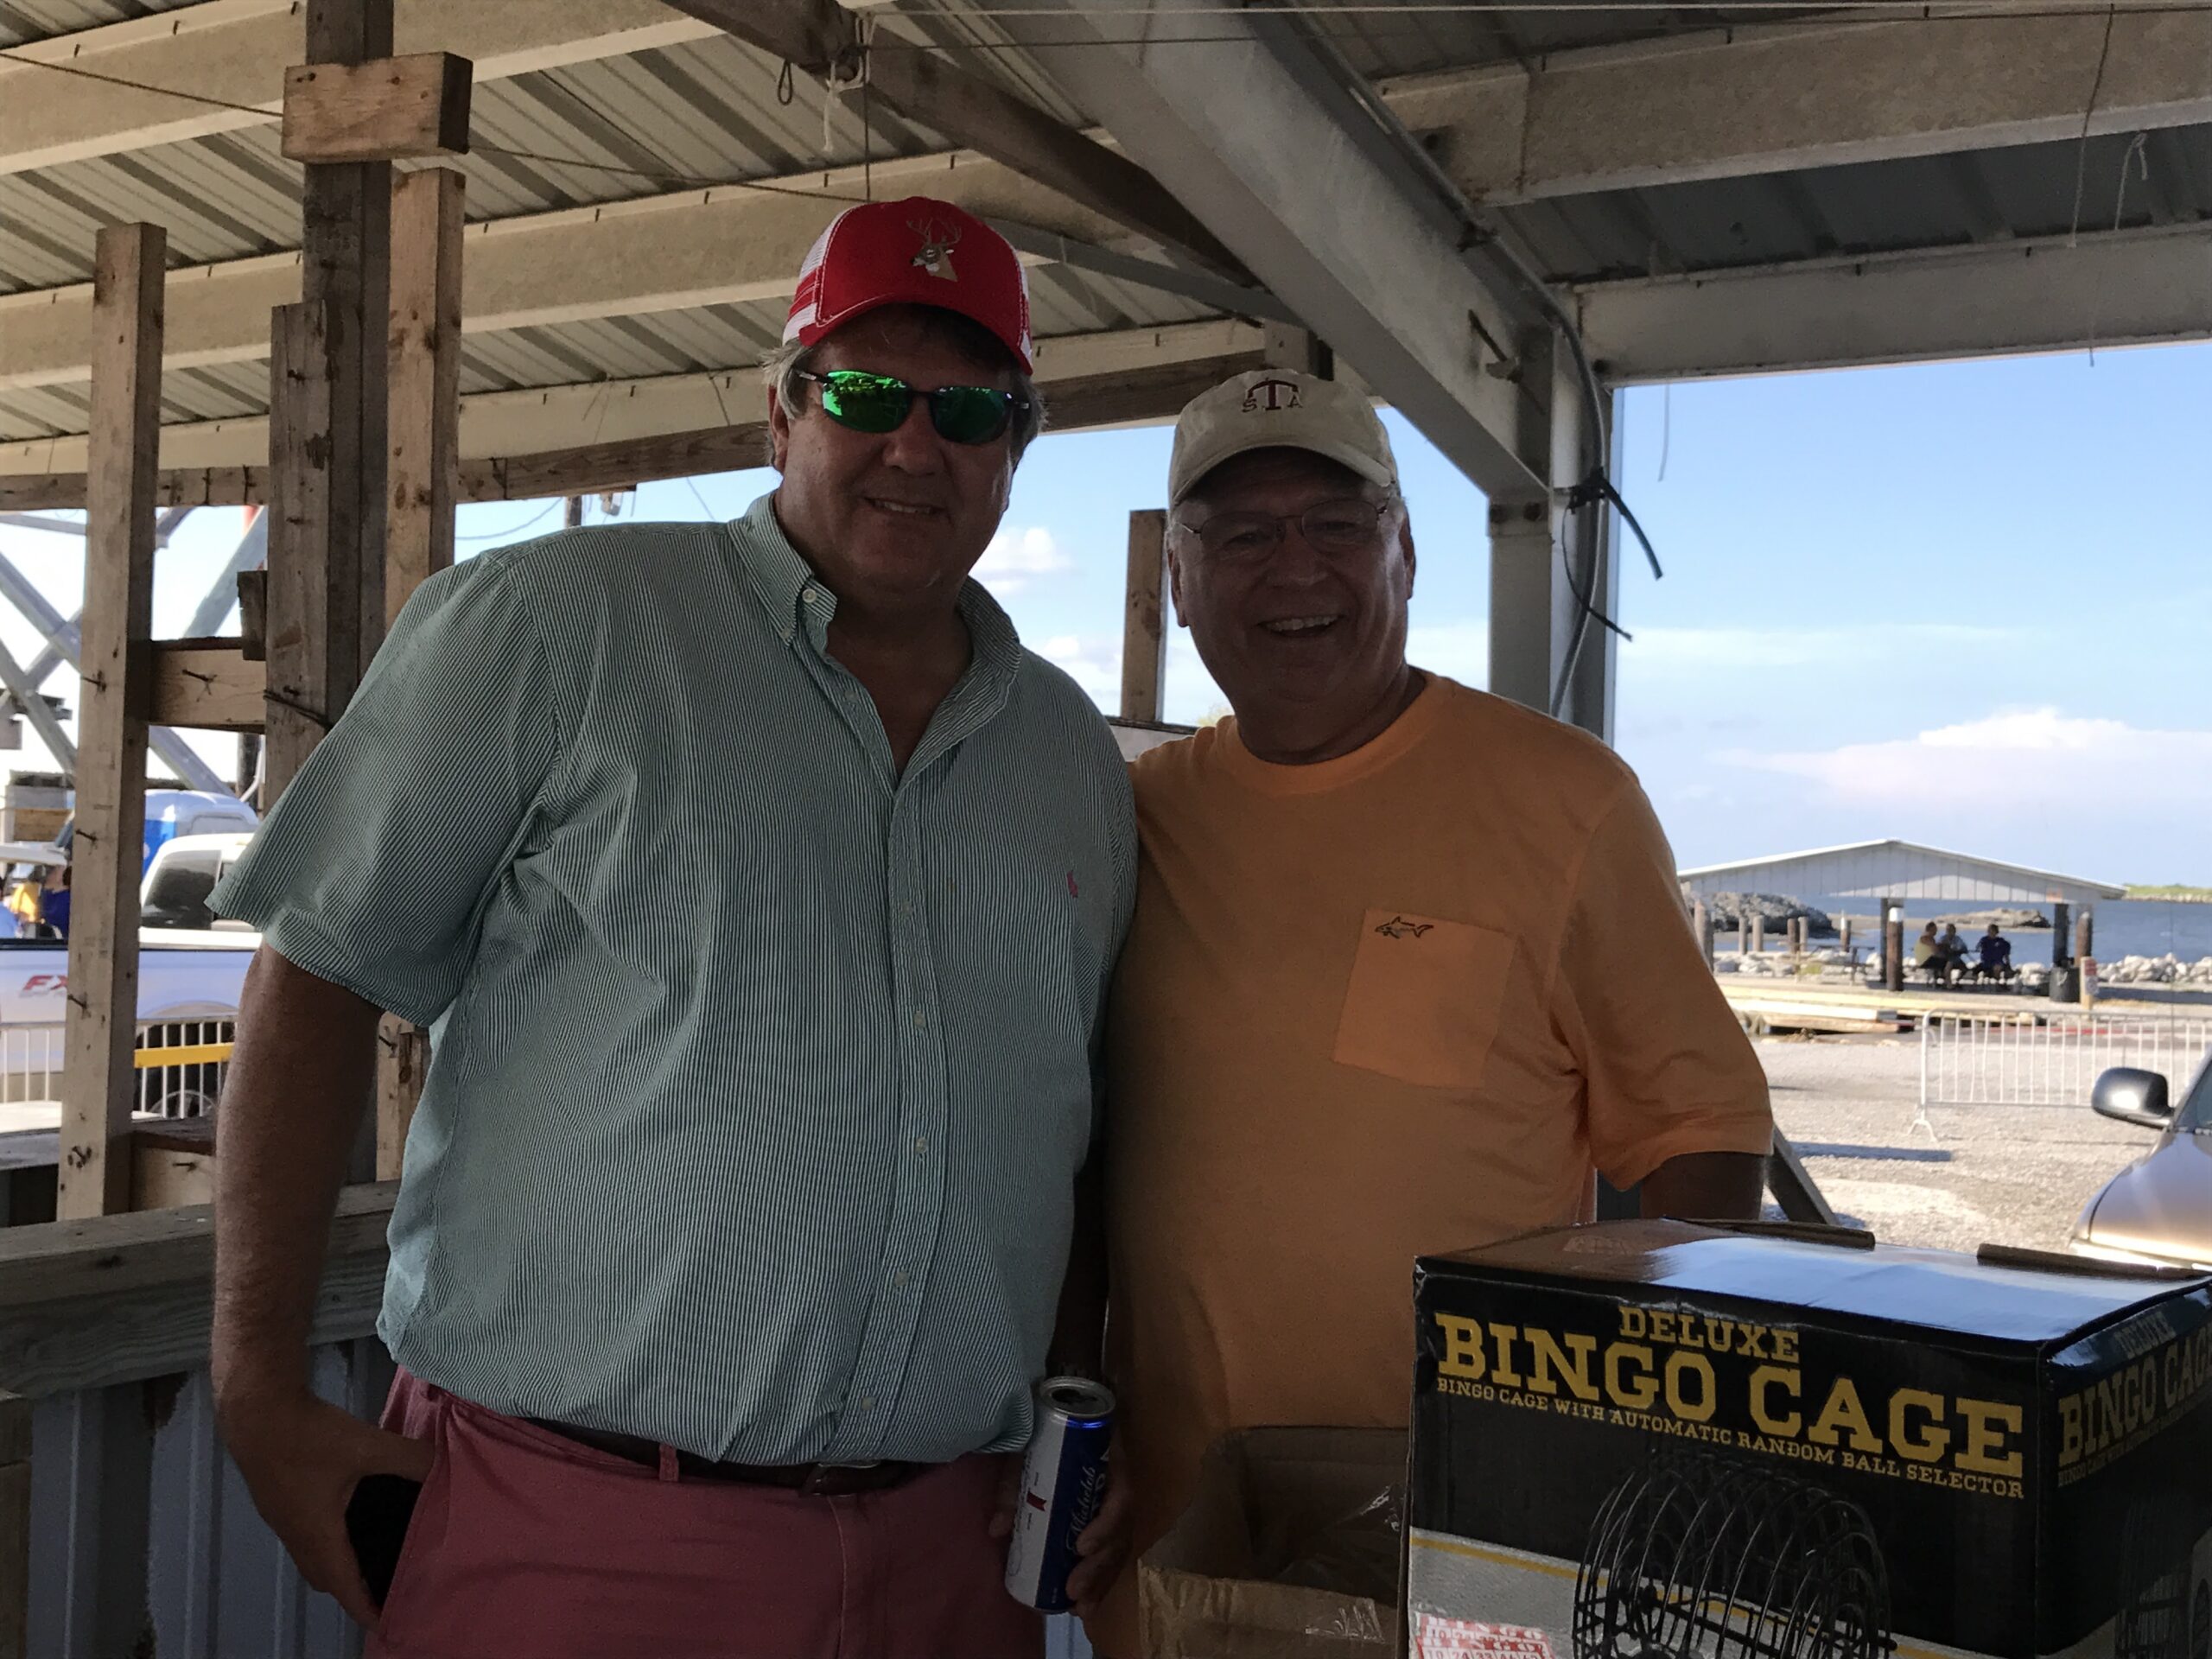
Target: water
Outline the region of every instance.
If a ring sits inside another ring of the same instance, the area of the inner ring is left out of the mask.
[[[2159,957],[2171,954],[2188,963],[2212,956],[2212,904],[2189,904],[2153,900],[2105,900],[2093,906],[2094,955],[2100,962],[2113,962],[2131,955]],[[1908,900],[1906,906],[1908,944],[1925,920],[1935,915],[1965,913],[1986,908],[2038,908],[2050,914],[2050,906],[2004,906],[1991,901]],[[1835,918],[1848,913],[1858,918],[1854,935],[1866,938],[1875,906],[1865,899],[1827,899],[1810,901]],[[2050,933],[2041,931],[2006,929],[2016,939],[2016,961],[2049,961]]]

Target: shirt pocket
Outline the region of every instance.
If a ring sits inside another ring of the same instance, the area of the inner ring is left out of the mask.
[[[1419,1086],[1471,1089],[1479,1083],[1496,1033],[1516,944],[1510,934],[1461,922],[1393,910],[1370,908],[1365,912],[1332,1054],[1338,1064],[1374,1071]]]

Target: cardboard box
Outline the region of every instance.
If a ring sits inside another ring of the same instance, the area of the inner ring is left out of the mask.
[[[1192,1504],[1139,1564],[1141,1618],[1147,1659],[1393,1659],[1402,1651],[1400,1601],[1407,1435],[1398,1430],[1284,1427],[1248,1429],[1223,1437],[1207,1452]]]
[[[1630,1222],[1543,1234],[1419,1266],[1408,1576],[1416,1654],[1515,1659],[1875,1659],[1885,1653],[2202,1659],[2212,1646],[2212,1281],[2184,1274],[2115,1274],[2057,1258],[1986,1251],[1992,1259],[1663,1223]]]

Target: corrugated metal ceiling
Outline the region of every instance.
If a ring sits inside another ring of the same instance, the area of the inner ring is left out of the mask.
[[[779,339],[786,307],[782,301],[713,306],[469,335],[464,342],[461,391],[466,395],[746,368],[756,363]],[[1211,314],[1194,302],[1065,267],[1041,266],[1032,269],[1033,325],[1039,338],[1199,321]],[[170,368],[162,376],[163,423],[184,423],[257,416],[266,411],[268,368],[265,359],[194,369]],[[82,383],[0,391],[0,442],[16,442],[81,433],[86,429],[88,384]]]
[[[194,0],[0,0],[0,47],[14,46],[175,10]]]
[[[2062,233],[2073,222],[2077,161],[2084,228],[2194,220],[2212,213],[2212,127],[2151,134],[2120,192],[2126,137],[1931,158],[1593,194],[1506,208],[1506,216],[1554,279],[1588,280],[1769,264],[1807,257]],[[852,94],[834,102],[826,145],[820,84],[801,76],[785,103],[776,61],[721,37],[484,84],[475,90],[467,206],[472,220],[491,219],[946,149],[946,142]],[[284,251],[298,244],[299,168],[279,156],[274,124],[0,179],[0,293],[88,281],[94,233],[101,225],[145,218],[168,226],[172,262],[192,266]],[[467,389],[472,392],[734,367],[754,360],[780,325],[780,306],[709,308],[474,336],[467,345]],[[1751,20],[1757,11],[1605,13],[1497,11],[1313,18],[1362,71],[1380,77],[1538,57],[1544,52]],[[930,42],[1071,124],[1086,120],[1020,46],[1024,22],[936,5],[885,26],[883,41]],[[1040,335],[1160,325],[1200,317],[1202,308],[1160,293],[1057,266],[1033,273]],[[247,364],[167,375],[165,419],[194,422],[259,412],[266,370]],[[0,0],[0,35],[86,28],[160,9],[166,0]],[[0,395],[0,438],[83,430],[82,386]]]

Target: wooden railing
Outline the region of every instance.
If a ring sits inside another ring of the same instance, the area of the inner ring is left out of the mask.
[[[137,1654],[345,1656],[358,1650],[358,1637],[327,1599],[310,1598],[251,1508],[214,1436],[206,1376],[212,1309],[213,1212],[204,1205],[0,1230],[0,1659],[126,1659]],[[341,1196],[311,1327],[318,1389],[349,1408],[372,1416],[391,1371],[372,1332],[388,1258],[385,1236],[397,1183],[350,1187]]]

